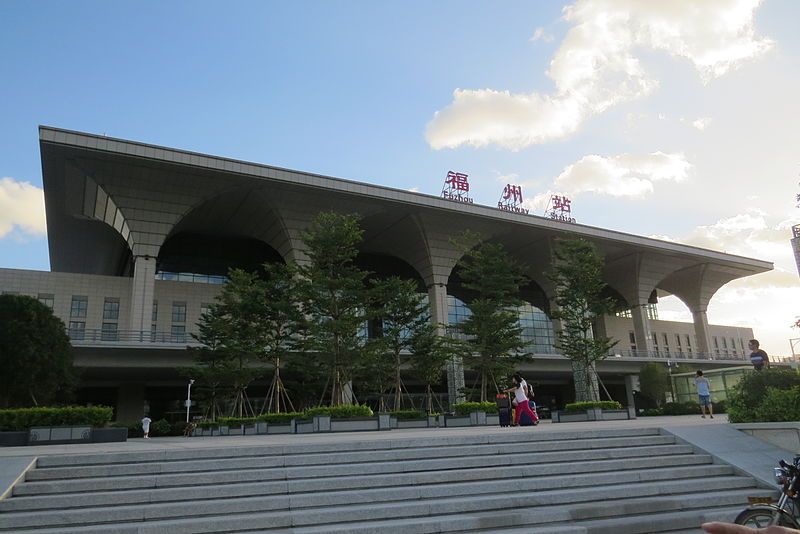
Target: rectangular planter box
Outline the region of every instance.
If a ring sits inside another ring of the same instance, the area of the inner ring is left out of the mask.
[[[266,434],[288,434],[293,433],[293,428],[291,424],[287,423],[288,424],[268,424]]]
[[[440,422],[441,426],[448,427],[461,427],[472,426],[471,420],[470,416],[458,416],[444,415],[440,417]]]
[[[331,419],[330,424],[330,431],[335,432],[362,431],[374,431],[379,430],[379,423],[378,418],[350,418],[346,419]]]
[[[56,444],[83,443],[91,443],[92,426],[55,426],[53,427],[30,427],[28,434],[28,444],[33,445]]]
[[[404,428],[428,428],[429,424],[428,419],[427,418],[423,419],[397,420],[395,420],[393,424],[393,428],[403,429]]]
[[[493,426],[498,426],[499,424],[499,415],[497,414],[487,414],[486,417],[486,425]]]
[[[92,430],[91,439],[93,443],[126,442],[128,437],[128,428],[96,428]]]
[[[0,433],[0,446],[23,446],[27,445],[28,441],[28,431],[5,431]]]
[[[560,411],[552,411],[552,422],[556,423],[565,422],[600,421],[620,420],[635,419],[635,415],[631,409],[614,410],[589,409],[584,412],[572,413],[567,413]]]
[[[313,420],[309,419],[293,419],[291,422],[292,433],[299,434],[309,433],[313,433]]]

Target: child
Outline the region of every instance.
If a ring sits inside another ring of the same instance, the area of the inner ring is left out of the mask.
[[[705,419],[706,405],[708,408],[710,418],[713,418],[713,407],[710,394],[710,385],[708,379],[703,376],[703,372],[701,370],[697,370],[696,374],[695,383],[697,389],[702,416],[701,417]]]
[[[150,423],[153,421],[147,416],[145,416],[141,421],[141,423],[143,431],[143,435],[144,439],[149,439],[149,431]]]

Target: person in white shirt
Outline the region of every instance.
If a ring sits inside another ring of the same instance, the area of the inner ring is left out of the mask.
[[[537,422],[538,420],[533,412],[531,411],[528,400],[528,388],[527,384],[518,373],[512,377],[515,386],[504,391],[507,393],[514,393],[515,397],[512,401],[516,412],[514,424],[518,426],[522,414],[525,413],[529,416],[532,422]]]
[[[143,435],[144,439],[149,439],[149,433],[150,423],[153,421],[147,416],[145,416],[141,421],[141,423],[143,431]]]

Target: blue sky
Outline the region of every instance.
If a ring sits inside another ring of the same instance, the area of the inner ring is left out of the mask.
[[[580,223],[696,245],[775,262],[776,271],[729,284],[716,295],[708,311],[711,323],[751,326],[769,352],[789,354],[789,338],[800,337],[790,326],[800,312],[800,280],[789,248],[790,226],[800,222],[793,198],[800,189],[798,144],[800,117],[800,36],[792,26],[800,17],[800,3],[789,0],[724,0],[652,2],[601,0],[567,2],[389,1],[298,2],[2,2],[0,10],[0,268],[49,269],[41,205],[41,171],[36,127],[44,124],[438,195],[447,170],[468,173],[476,203],[494,205],[506,183],[521,184],[528,208],[540,215],[551,192],[568,195]],[[686,307],[674,298],[661,302],[662,318],[690,320]]]

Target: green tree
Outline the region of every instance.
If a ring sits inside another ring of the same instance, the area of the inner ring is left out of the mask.
[[[655,401],[659,408],[666,402],[666,393],[671,391],[670,377],[669,370],[662,362],[648,362],[641,365],[639,376],[640,392],[644,395]]]
[[[380,336],[376,339],[379,344],[374,357],[378,364],[377,374],[381,376],[389,375],[389,382],[394,390],[393,410],[397,411],[401,409],[401,395],[404,388],[401,377],[401,369],[407,362],[416,338],[427,334],[430,326],[430,315],[426,295],[419,293],[417,283],[412,280],[404,280],[397,277],[391,277],[376,282],[371,292],[372,300],[371,313],[374,318],[374,324],[380,324]],[[381,387],[381,392],[386,390]]]
[[[308,261],[297,266],[297,292],[305,319],[303,327],[303,353],[293,358],[293,364],[310,372],[324,372],[330,385],[330,405],[335,406],[352,403],[352,399],[348,390],[355,373],[364,360],[366,348],[360,333],[367,318],[368,295],[364,281],[368,273],[360,269],[355,263],[363,233],[356,214],[342,215],[330,212],[323,212],[318,215],[303,235]]]
[[[416,336],[411,339],[410,352],[410,366],[413,374],[425,385],[426,401],[426,412],[433,413],[433,384],[439,383],[445,370],[446,364],[458,353],[451,338],[438,335],[436,325],[429,324],[426,328],[422,329]]]
[[[231,270],[229,288],[234,298],[229,300],[228,310],[241,316],[237,322],[246,326],[237,330],[238,335],[247,336],[239,342],[243,351],[271,364],[274,370],[272,379],[261,411],[276,413],[282,411],[295,411],[280,375],[282,361],[286,361],[294,349],[297,333],[303,318],[295,299],[296,283],[294,276],[295,269],[282,263],[264,264],[260,273],[249,273],[239,270]]]
[[[187,347],[196,366],[178,369],[182,374],[196,381],[195,389],[197,398],[205,401],[207,405],[204,418],[214,421],[224,415],[221,411],[221,405],[225,397],[225,391],[233,384],[234,366],[234,361],[231,354],[224,346],[225,327],[226,319],[220,306],[212,305],[209,310],[202,315],[198,324],[199,333],[191,336],[202,345],[198,347]]]
[[[603,260],[599,255],[594,245],[580,238],[561,238],[556,240],[552,270],[548,275],[555,287],[555,301],[557,308],[551,311],[551,316],[562,323],[556,334],[556,345],[572,363],[575,386],[576,401],[600,401],[595,369],[596,362],[606,358],[610,350],[617,342],[607,337],[594,335],[593,325],[596,320],[614,309],[613,300],[602,295],[606,285],[602,280]]]
[[[0,295],[0,369],[0,408],[36,406],[68,401],[78,378],[73,365],[73,354],[64,323],[52,314],[52,310],[33,297],[14,295]]]
[[[452,329],[461,334],[464,344],[463,359],[465,366],[477,372],[480,382],[480,401],[485,402],[490,381],[496,385],[497,379],[510,373],[520,362],[531,359],[532,354],[524,352],[525,344],[521,337],[523,329],[519,323],[520,289],[527,281],[524,266],[511,258],[500,244],[481,242],[478,234],[468,231],[452,242],[464,252],[458,263],[459,274],[463,287],[474,295],[467,304],[472,314]]]

